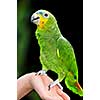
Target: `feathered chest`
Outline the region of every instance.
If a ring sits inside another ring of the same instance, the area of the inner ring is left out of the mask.
[[[40,50],[45,53],[50,53],[54,54],[56,52],[57,42],[55,39],[51,38],[43,38],[45,39],[41,39],[39,43],[40,47]]]
[[[57,41],[60,36],[60,34],[58,30],[57,29],[52,31],[53,30],[49,30],[49,29],[45,31],[36,31],[36,35],[38,42],[38,43],[40,47],[40,55],[44,55],[48,57],[51,55],[52,56],[56,56],[57,46]]]
[[[40,56],[41,60],[45,65],[49,66],[54,66],[52,64],[56,65],[57,63],[57,52],[56,54],[57,48],[57,41],[53,39],[46,39],[42,41],[42,39],[40,43],[39,42],[40,48]],[[49,64],[50,65],[48,65],[48,64]]]

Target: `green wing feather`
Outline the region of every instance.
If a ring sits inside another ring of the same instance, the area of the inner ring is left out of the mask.
[[[63,61],[63,65],[66,66],[66,69],[64,69],[72,72],[72,73],[77,72],[78,74],[77,63],[76,65],[76,60],[73,48],[72,47],[68,40],[67,40],[62,36],[58,39],[57,44],[57,49],[59,50],[56,50],[60,52],[59,53],[58,57],[61,57],[58,59],[60,59],[62,63]],[[58,54],[58,53],[57,52],[57,54]]]

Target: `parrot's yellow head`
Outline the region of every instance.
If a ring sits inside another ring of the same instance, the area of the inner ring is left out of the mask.
[[[55,24],[53,23],[57,21],[56,20],[54,16],[49,12],[45,10],[39,10],[34,13],[33,14],[31,17],[31,22],[32,22],[38,26],[38,27],[42,29],[42,28],[46,27],[50,27],[50,25]]]

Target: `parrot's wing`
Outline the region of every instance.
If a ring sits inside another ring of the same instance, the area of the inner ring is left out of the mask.
[[[68,40],[67,40],[62,36],[58,39],[57,44],[57,55],[60,60],[65,64],[63,65],[67,65],[67,69],[69,67],[71,70],[72,68],[70,67],[73,67],[73,70],[75,68],[76,70],[77,63],[76,65],[76,60],[73,48],[69,42]]]

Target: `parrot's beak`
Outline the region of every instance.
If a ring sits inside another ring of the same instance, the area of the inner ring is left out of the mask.
[[[37,25],[39,24],[40,20],[40,18],[38,14],[34,13],[31,17],[31,22]]]

